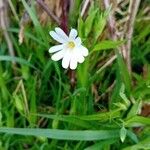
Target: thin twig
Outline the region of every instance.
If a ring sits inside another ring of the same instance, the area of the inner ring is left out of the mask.
[[[68,21],[68,9],[67,9],[69,5],[69,0],[61,0],[61,5],[62,9],[61,20],[60,25],[63,30],[67,35],[69,30]]]
[[[129,10],[128,9],[129,16],[129,20],[127,21],[126,28],[126,32],[125,32],[126,34],[127,44],[125,45],[126,49],[126,56],[127,66],[130,74],[131,72],[131,55],[130,57],[131,53],[131,42],[133,34],[134,29],[134,25],[136,17],[136,13],[137,14],[140,3],[141,0],[133,0],[135,1],[130,1]]]
[[[81,17],[83,17],[90,2],[90,0],[85,0],[81,11]]]
[[[19,41],[20,46],[23,42],[24,38],[24,29],[27,24],[31,21],[31,19],[27,11],[25,10],[23,14],[19,23],[20,26],[20,30],[18,34],[19,40]],[[29,4],[29,1],[28,2]]]
[[[98,74],[108,66],[117,58],[117,55],[112,56],[100,69],[95,73]]]
[[[113,12],[111,11],[108,18],[108,26],[110,33],[111,38],[114,40],[118,39],[117,38],[116,33],[115,35],[116,31],[116,29],[115,25],[116,27],[116,22],[114,16],[113,17]],[[110,0],[104,0],[104,4],[106,11],[111,5]]]
[[[115,85],[116,84],[116,80],[114,80],[112,84],[106,89],[104,93],[103,93],[99,96],[98,96],[96,100],[95,98],[95,103],[99,103],[97,102],[100,101],[102,97],[103,98],[107,93],[111,92]]]
[[[9,24],[8,21],[7,10],[6,1],[2,0],[0,0],[0,28],[2,28],[3,33],[8,46],[10,56],[15,56],[15,55],[12,42],[9,36],[9,34],[7,30]],[[15,64],[14,62],[13,64]]]
[[[54,15],[48,7],[43,1],[44,0],[36,0],[37,2],[45,11],[59,26],[60,24],[59,18]]]

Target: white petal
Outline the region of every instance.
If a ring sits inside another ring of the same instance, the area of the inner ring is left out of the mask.
[[[76,38],[77,34],[77,30],[73,29],[71,29],[69,36],[69,38],[74,39]]]
[[[77,37],[74,42],[75,42],[76,46],[80,46],[82,42],[81,43],[81,38],[79,37]]]
[[[55,29],[56,33],[60,36],[66,41],[68,41],[68,37],[64,31],[60,28],[56,27]]]
[[[65,43],[66,41],[60,36],[53,31],[51,31],[48,33],[52,36],[50,37],[54,37],[52,38],[54,39],[58,42],[61,43]]]
[[[76,57],[77,62],[82,63],[83,63],[84,59],[84,57],[82,53],[81,54],[81,49],[77,47],[77,48],[74,49],[74,57]]]
[[[49,50],[49,54],[50,53],[56,52],[63,49],[63,44],[61,45],[52,46]]]
[[[77,64],[77,59],[73,54],[72,52],[72,56],[70,62],[70,69],[74,70],[75,68],[76,70]]]
[[[64,56],[64,50],[62,50],[52,55],[51,59],[55,61],[57,61],[63,58]]]
[[[70,66],[69,65],[71,57],[71,53],[68,49],[68,51],[66,51],[62,61],[62,67],[66,69]]]
[[[83,56],[87,56],[88,54],[88,49],[85,47],[81,45],[80,48],[81,48],[81,52]]]
[[[82,55],[78,55],[77,60],[79,63],[83,63],[85,59],[84,58]]]

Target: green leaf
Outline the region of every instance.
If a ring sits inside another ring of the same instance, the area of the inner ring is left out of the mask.
[[[85,22],[85,36],[86,38],[91,31],[94,20],[96,14],[98,10],[98,9],[92,11],[91,12],[87,18]]]
[[[132,117],[136,115],[140,112],[142,105],[142,101],[140,99],[136,101],[132,106],[127,116],[127,118],[128,118]]]
[[[19,112],[22,114],[23,114],[24,110],[24,105],[22,100],[19,96],[14,94],[13,96],[14,102],[14,104]]]
[[[41,114],[36,115],[38,116],[46,118],[52,119],[56,120],[54,119],[58,120],[74,124],[74,125],[79,126],[85,128],[89,129],[87,128],[92,128],[92,129],[96,127],[96,125],[94,123],[86,121],[87,120],[83,120],[76,116],[74,116],[68,115],[70,116],[66,115],[67,116],[63,115],[51,115]]]
[[[123,81],[126,88],[127,94],[127,96],[130,96],[131,90],[131,79],[127,68],[125,62],[124,62],[122,57],[121,54],[118,53],[117,56],[118,64],[119,68],[118,68],[121,79]]]
[[[127,134],[127,131],[123,126],[120,131],[120,136],[121,142],[124,142],[125,139]]]
[[[127,130],[127,135],[131,140],[132,138],[132,142],[133,141],[136,143],[140,142],[139,141],[136,134],[133,132],[129,130]]]
[[[104,28],[106,24],[106,16],[105,18],[102,14],[98,14],[95,19],[93,29],[94,27],[93,31],[94,29],[94,34],[95,42],[96,42],[98,38],[101,34],[104,29]]]
[[[118,138],[119,136],[119,131],[117,130],[97,130],[91,131],[93,130],[77,131],[65,130],[53,129],[49,129],[31,128],[7,128],[4,127],[0,128],[0,133],[15,134],[30,136],[38,136],[50,138],[54,139],[65,140],[78,140],[85,141],[102,140],[107,139]]]
[[[38,116],[49,118],[54,119],[58,119],[63,120],[64,118],[67,122],[67,119],[70,123],[69,119],[73,119],[78,125],[78,120],[81,121],[79,120],[94,121],[98,121],[103,122],[111,119],[116,118],[120,116],[120,110],[122,109],[118,109],[113,111],[103,113],[99,113],[91,115],[77,115],[79,116],[71,115],[67,116],[69,115],[58,115],[60,116],[56,115],[52,115],[42,114],[38,114]]]
[[[138,33],[137,40],[136,38],[135,42],[138,43],[143,40],[146,36],[150,34],[150,32],[149,25],[147,25],[144,29],[143,27],[142,33],[141,31],[139,35]]]
[[[130,146],[127,147],[122,149],[123,150],[149,150],[150,148],[150,137],[148,138],[147,138],[137,144]]]
[[[127,97],[125,93],[125,85],[123,83],[122,86],[121,86],[119,94],[122,99],[123,100],[126,107],[127,110],[130,105],[131,104],[129,99]]]
[[[83,31],[84,27],[84,23],[82,17],[80,16],[78,20],[78,33],[81,38],[85,37],[84,36],[84,32]]]
[[[113,103],[113,105],[118,107],[119,108],[123,110],[127,110],[127,106],[123,103],[119,102],[115,102],[117,103]]]
[[[90,115],[80,116],[81,119],[86,120],[92,121],[93,120],[97,120],[103,122],[111,119],[116,118],[120,116],[120,109],[115,109],[117,110],[113,111],[102,113]]]
[[[104,50],[114,49],[121,45],[123,42],[124,41],[113,41],[105,40],[107,41],[102,41],[94,46],[93,51],[97,51]]]
[[[111,7],[110,7],[103,13],[98,12],[95,18],[93,28],[94,32],[94,36],[95,42],[96,42],[99,36],[100,36],[106,25],[108,15],[109,15]]]
[[[126,120],[124,125],[127,127],[137,127],[144,126],[148,125],[149,127],[150,123],[150,118],[148,118],[141,116],[134,116]]]
[[[93,145],[86,148],[83,150],[104,150],[104,147],[112,144],[116,142],[116,139],[111,139],[109,140],[101,141],[97,143],[93,144]]]

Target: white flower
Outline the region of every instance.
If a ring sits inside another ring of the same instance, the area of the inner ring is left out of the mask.
[[[54,46],[53,46],[49,49],[49,53],[56,53],[52,55],[51,59],[55,61],[62,59],[62,67],[66,69],[69,67],[69,68],[73,70],[76,69],[77,65],[77,63],[83,63],[84,59],[84,57],[88,55],[88,49],[82,45],[80,37],[77,36],[77,30],[73,29],[72,28],[70,32],[68,37],[65,32],[61,29],[57,27],[56,29],[55,27],[55,31],[50,31],[50,36],[58,42],[62,44]]]

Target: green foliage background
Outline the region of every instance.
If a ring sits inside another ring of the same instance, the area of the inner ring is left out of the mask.
[[[29,6],[25,0],[21,0],[18,5],[27,11],[31,19],[31,24],[26,26],[24,34],[24,42],[20,45],[18,41],[19,25],[19,21],[15,20],[14,16],[10,16],[12,21],[10,27],[6,30],[8,31],[15,50],[15,57],[9,55],[6,41],[1,35],[0,54],[0,150],[6,150],[8,149],[13,150],[17,149],[21,150],[25,149],[38,150],[60,149],[67,150],[121,150],[133,150],[150,149],[150,118],[142,114],[142,107],[150,102],[150,67],[149,63],[150,45],[150,36],[149,20],[140,21],[146,6],[149,5],[149,1],[144,1],[140,6],[134,28],[134,35],[132,39],[132,52],[131,56],[132,64],[132,72],[130,76],[124,60],[117,50],[127,40],[114,41],[108,38],[107,21],[111,8],[108,10],[101,10],[97,4],[99,1],[94,1],[87,13],[87,16],[83,18],[79,15],[82,1],[80,0],[75,1],[75,8],[69,13],[69,28],[73,27],[77,29],[79,34],[84,44],[89,50],[90,53],[85,62],[79,65],[76,71],[76,85],[73,91],[71,89],[69,76],[67,71],[62,68],[60,62],[53,62],[48,53],[48,48],[56,44],[48,34],[51,29],[52,31],[57,24],[50,22],[45,26],[42,26],[39,21],[37,15],[34,5]],[[112,64],[105,67],[105,64],[116,54],[116,58]],[[14,10],[17,6],[17,1],[13,1]],[[11,66],[15,62],[15,68]],[[21,13],[17,15],[21,18]],[[146,67],[146,72],[143,71]]]

